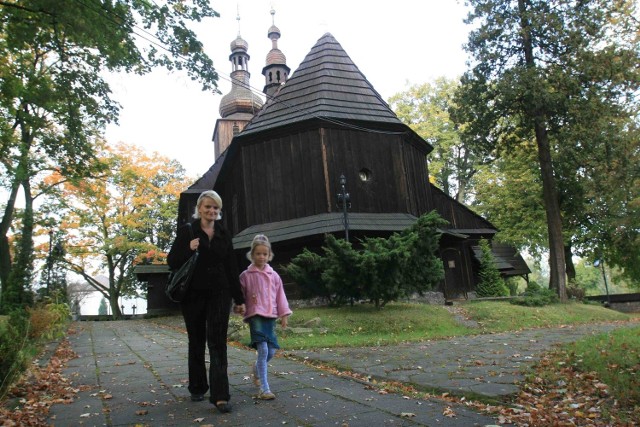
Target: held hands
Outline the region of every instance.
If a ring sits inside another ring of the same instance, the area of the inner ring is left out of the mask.
[[[233,311],[235,314],[244,315],[246,311],[246,307],[245,304],[236,305],[233,306]]]

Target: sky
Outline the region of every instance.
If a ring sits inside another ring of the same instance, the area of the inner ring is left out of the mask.
[[[110,125],[106,132],[107,141],[112,144],[122,141],[179,161],[186,169],[190,177],[200,177],[214,163],[213,130],[219,115],[219,101],[230,89],[230,44],[239,34],[249,44],[251,87],[261,94],[265,82],[261,72],[271,45],[266,33],[272,24],[271,9],[275,10],[274,23],[282,32],[277,46],[284,54],[293,74],[310,50],[325,33],[331,33],[384,100],[414,84],[431,82],[441,76],[456,78],[466,70],[467,53],[462,49],[470,30],[463,22],[467,10],[460,0],[423,0],[367,1],[327,0],[314,2],[299,0],[238,0],[234,1],[211,1],[212,6],[221,16],[193,26],[220,77],[218,84],[221,94],[201,91],[201,85],[180,72],[170,73],[161,68],[143,77],[121,74],[107,76],[114,98],[122,107],[118,125]]]

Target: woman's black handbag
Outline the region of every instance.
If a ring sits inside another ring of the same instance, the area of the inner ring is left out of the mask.
[[[197,249],[190,258],[178,269],[170,272],[167,284],[165,288],[165,293],[170,300],[178,303],[182,302],[188,290],[195,268],[199,253]],[[193,232],[190,224],[188,223],[191,239],[193,241]]]

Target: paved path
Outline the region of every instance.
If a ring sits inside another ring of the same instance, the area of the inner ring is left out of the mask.
[[[418,400],[395,394],[381,394],[364,383],[328,374],[305,364],[281,357],[274,358],[270,364],[270,384],[277,397],[274,401],[257,401],[252,398],[257,391],[248,377],[249,367],[256,357],[252,351],[229,347],[229,368],[233,413],[220,415],[209,402],[190,402],[187,388],[186,333],[144,319],[107,322],[79,322],[74,325],[76,333],[69,335],[69,341],[79,357],[70,361],[64,373],[79,390],[77,399],[70,405],[57,404],[51,408],[49,423],[53,426],[183,426],[191,425],[258,426],[438,426],[483,426],[497,424],[493,418],[438,399]],[[513,381],[520,379],[519,371],[524,364],[535,359],[537,353],[560,341],[572,340],[592,331],[587,328],[566,328],[484,336],[372,349],[337,349],[318,352],[293,352],[295,356],[330,361],[374,377],[412,382],[424,389],[467,391],[494,396],[514,391]],[[607,330],[613,326],[602,325],[592,330]],[[454,413],[454,418],[444,415]]]
[[[476,395],[488,399],[499,399],[519,391],[516,383],[524,379],[523,371],[537,361],[542,353],[561,343],[571,342],[591,334],[606,332],[621,326],[620,324],[597,324],[548,329],[540,329],[485,335],[466,336],[452,339],[367,348],[349,348],[327,349],[320,352],[310,351],[293,352],[297,357],[329,362],[344,369],[358,372],[379,380],[393,380],[411,384],[424,391],[470,396]]]

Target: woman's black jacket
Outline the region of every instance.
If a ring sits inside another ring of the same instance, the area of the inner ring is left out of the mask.
[[[241,289],[238,270],[230,233],[221,225],[220,221],[214,221],[214,237],[210,242],[208,236],[201,227],[200,220],[195,220],[191,225],[193,232],[193,238],[199,238],[200,242],[198,247],[199,255],[190,289],[197,290],[210,290],[214,292],[227,289],[236,304],[244,304],[244,299]],[[188,260],[193,253],[189,244],[191,237],[188,225],[183,225],[178,231],[167,258],[168,265],[172,270],[178,268]]]

